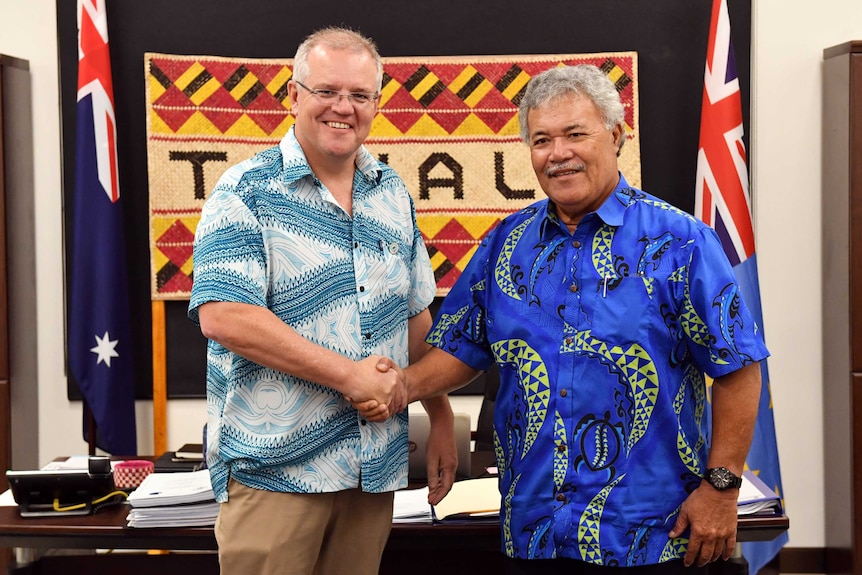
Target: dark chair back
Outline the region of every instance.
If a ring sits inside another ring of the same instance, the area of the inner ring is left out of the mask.
[[[475,438],[475,451],[494,451],[493,434],[493,425],[495,401],[499,389],[500,381],[498,367],[495,365],[485,373],[484,394],[478,417]]]

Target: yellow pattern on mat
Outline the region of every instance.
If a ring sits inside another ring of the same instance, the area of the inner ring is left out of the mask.
[[[620,157],[621,170],[632,185],[640,187],[640,167],[636,52],[594,54],[384,58],[384,76],[379,109],[366,144],[371,152],[397,170],[414,196],[418,219],[434,266],[439,296],[447,294],[485,234],[503,217],[545,196],[535,180],[527,149],[518,137],[517,105],[530,78],[548,67],[584,63],[596,64],[614,81],[624,103],[627,142]],[[152,299],[188,299],[192,283],[192,242],[202,204],[223,170],[278,142],[293,123],[286,83],[293,77],[291,59],[252,59],[146,53],[145,67]]]

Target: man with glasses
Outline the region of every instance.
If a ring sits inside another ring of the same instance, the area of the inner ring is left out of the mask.
[[[415,208],[401,178],[362,147],[376,112],[382,79],[382,61],[372,41],[349,29],[329,28],[311,34],[297,49],[289,92],[295,123],[280,144],[228,169],[204,205],[194,242],[194,281],[188,313],[209,340],[207,362],[208,434],[207,461],[220,511],[216,530],[222,574],[376,574],[392,521],[393,491],[407,485],[407,387],[400,370],[376,367],[384,357],[402,368],[428,351],[424,340],[432,321],[427,307],[435,295],[435,281],[426,248],[416,224]],[[430,503],[437,503],[451,488],[457,461],[451,408],[445,396],[424,402],[433,424],[428,444]],[[366,420],[348,401],[374,400],[398,415],[378,423]]]

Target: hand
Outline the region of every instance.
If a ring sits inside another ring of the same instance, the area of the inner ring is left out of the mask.
[[[403,371],[390,358],[380,357],[370,357],[357,362],[357,371],[358,385],[354,386],[355,391],[350,395],[344,395],[365,418],[371,421],[382,421],[404,409],[407,404],[407,396],[406,381]]]
[[[368,421],[375,422],[382,422],[389,418],[389,410],[387,405],[381,404],[375,400],[370,400],[363,402],[354,402],[351,398],[347,397],[348,400],[359,413],[362,418]]]
[[[687,567],[695,563],[701,567],[722,557],[725,561],[730,558],[736,545],[738,490],[734,489],[721,492],[704,482],[688,496],[682,505],[676,521],[668,537],[679,537],[686,528],[690,528],[689,542],[684,562]]]
[[[458,462],[457,450],[454,433],[454,425],[452,419],[444,420],[432,417],[426,451],[427,474],[429,491],[428,500],[429,504],[436,505],[447,495],[451,488],[455,479],[455,474]]]
[[[401,412],[406,409],[409,402],[406,376],[404,372],[391,358],[385,357],[380,357],[375,365],[376,369],[380,372],[386,374],[393,372],[397,373],[398,380],[401,384],[398,395],[393,398],[386,407],[388,408],[388,412],[384,418],[389,417]]]

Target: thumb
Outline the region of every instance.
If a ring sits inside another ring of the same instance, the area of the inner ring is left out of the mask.
[[[432,505],[436,505],[442,499],[438,493],[441,484],[441,480],[438,476],[437,470],[434,471],[427,474],[428,489],[428,502]]]
[[[671,530],[668,535],[669,538],[675,538],[680,536],[688,527],[689,523],[687,517],[683,511],[681,511],[678,516]]]
[[[394,362],[391,358],[385,357],[380,357],[376,365],[377,370],[384,373],[396,367]]]

